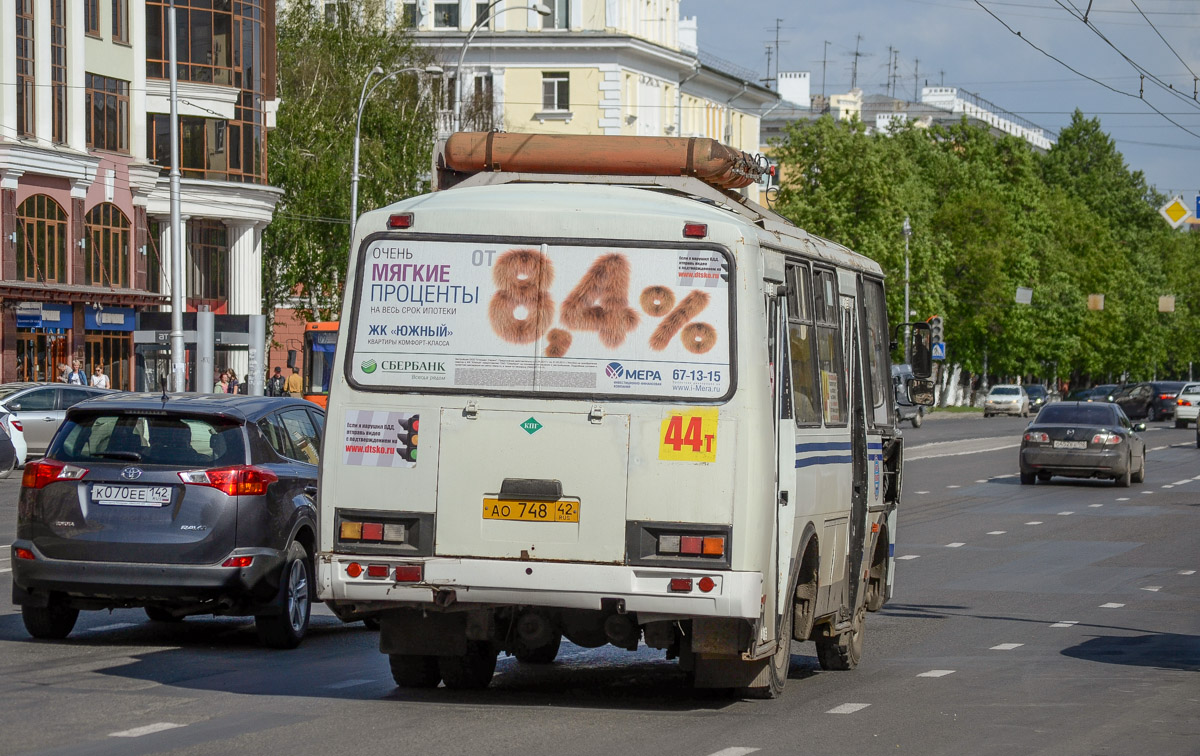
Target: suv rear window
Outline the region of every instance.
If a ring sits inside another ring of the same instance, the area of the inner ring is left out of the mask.
[[[183,468],[214,467],[244,464],[246,460],[242,429],[238,423],[217,418],[130,413],[115,414],[89,414],[73,417],[65,422],[48,454],[51,458],[66,462],[127,462],[145,465],[169,465]]]
[[[732,257],[713,246],[642,246],[545,244],[543,240],[479,242],[374,238],[361,248],[345,372],[352,385],[368,390],[560,395],[589,397],[720,400],[733,392]]]

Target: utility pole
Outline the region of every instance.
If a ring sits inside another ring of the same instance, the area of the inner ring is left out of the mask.
[[[767,61],[766,70],[766,76],[764,80],[764,83],[769,89],[772,81],[771,74],[772,47],[768,44],[765,48]],[[776,86],[776,91],[778,91],[778,86]]]
[[[944,70],[939,70],[940,78],[940,82],[939,86],[944,86]]]
[[[919,101],[919,95],[918,89],[919,83],[919,58],[914,59],[914,94],[913,101],[914,103]]]
[[[827,54],[827,50],[830,43],[829,41],[824,41],[822,73],[822,88],[821,92],[822,98],[822,102],[824,102],[826,91],[826,74]]]
[[[900,50],[896,49],[893,55],[893,63],[892,70],[893,74],[892,79],[892,97],[897,97],[898,93],[899,73],[899,58]]]
[[[887,62],[888,68],[886,92],[889,97],[892,97],[893,83],[892,65],[893,57],[893,52],[894,48],[890,45],[888,47],[888,57]]]
[[[775,53],[776,79],[776,91],[778,91],[778,77],[781,59],[780,54],[780,30],[783,19],[779,18],[776,18],[775,37]]]
[[[171,360],[171,391],[178,393],[186,392],[186,379],[185,342],[183,328],[183,314],[186,304],[183,288],[183,249],[180,186],[181,173],[179,165],[181,157],[178,108],[176,10],[175,1],[171,0],[168,11],[169,51],[170,139],[171,157],[169,175],[169,200],[171,255],[171,313],[169,339]],[[196,385],[206,387],[212,376],[196,375]]]
[[[905,240],[904,311],[902,323],[909,323],[910,313],[910,278],[909,255],[909,239],[912,234],[912,230],[908,215],[906,216],[902,226],[902,234]],[[911,326],[905,325],[905,340],[904,347],[906,364],[911,364]]]
[[[858,60],[861,55],[859,51],[859,44],[863,38],[861,34],[857,34],[852,69],[852,73],[851,90],[855,89],[857,86],[857,76]]]

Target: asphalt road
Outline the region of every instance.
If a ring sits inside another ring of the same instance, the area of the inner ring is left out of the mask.
[[[372,632],[318,612],[310,638],[296,651],[267,651],[257,647],[251,621],[192,617],[178,625],[153,625],[138,611],[84,613],[69,640],[37,643],[28,638],[4,591],[0,602],[0,753],[79,754],[544,754],[556,756],[627,753],[740,756],[744,754],[1200,754],[1200,542],[1200,469],[1194,433],[1157,424],[1148,431],[1148,482],[1119,490],[1110,483],[1061,481],[1022,487],[1016,477],[1016,442],[1026,420],[934,415],[922,429],[905,430],[910,455],[899,535],[896,595],[883,611],[868,617],[863,662],[854,672],[820,672],[812,643],[794,644],[790,679],[781,700],[741,701],[685,688],[683,675],[658,653],[579,649],[565,642],[558,663],[533,669],[502,658],[492,688],[478,693],[396,690]],[[0,481],[0,545],[12,542],[18,480]],[[9,571],[8,550],[3,549],[0,578]]]

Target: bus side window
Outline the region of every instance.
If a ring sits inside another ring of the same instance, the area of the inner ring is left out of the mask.
[[[823,418],[826,425],[844,425],[848,416],[844,381],[842,345],[837,296],[838,287],[832,270],[817,271],[815,288],[817,365],[820,379]]]
[[[882,282],[863,278],[862,282],[863,286],[864,318],[866,329],[866,350],[869,367],[870,388],[873,406],[874,426],[879,427],[888,427],[892,425],[892,403],[887,389],[890,370],[890,347],[886,318],[886,307]]]
[[[792,280],[791,292],[789,296],[789,322],[788,326],[792,379],[793,410],[797,425],[819,425],[821,420],[817,382],[816,362],[814,356],[814,331],[812,314],[811,283],[808,265],[795,265],[790,268],[789,274]]]

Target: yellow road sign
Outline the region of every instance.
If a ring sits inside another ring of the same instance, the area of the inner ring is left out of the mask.
[[[1159,210],[1160,214],[1164,217],[1173,228],[1179,228],[1191,215],[1191,210],[1180,196],[1176,196]]]

